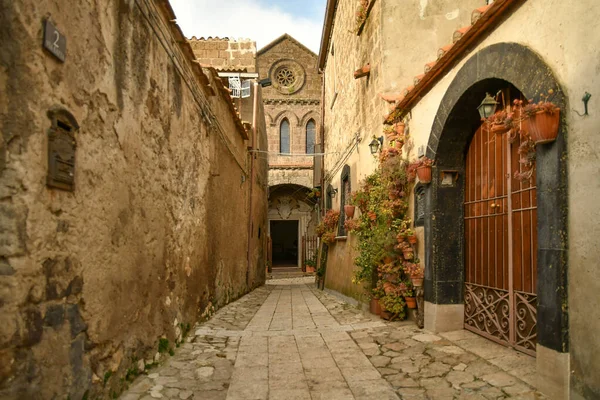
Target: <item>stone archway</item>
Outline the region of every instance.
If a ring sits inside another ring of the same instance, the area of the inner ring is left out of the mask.
[[[563,111],[559,137],[554,143],[537,147],[538,236],[537,264],[538,276],[537,292],[538,344],[560,353],[568,353],[567,286],[567,214],[568,210],[565,113],[567,100],[554,74],[539,56],[528,48],[516,43],[498,43],[483,49],[471,57],[460,70],[446,91],[434,120],[428,143],[427,156],[435,160],[432,182],[426,190],[426,208],[425,231],[427,247],[425,256],[426,270],[425,276],[426,328],[438,330],[462,329],[464,270],[464,230],[463,217],[465,154],[471,139],[480,123],[477,107],[487,92],[494,93],[508,84],[513,86],[527,97],[535,99],[550,88],[557,92],[553,100]],[[459,171],[455,186],[442,186],[440,180],[441,171]]]
[[[312,190],[305,186],[290,183],[276,184],[269,187],[269,207],[268,211],[269,229],[269,235],[272,245],[271,247],[273,266],[279,257],[284,265],[296,264],[299,268],[306,255],[303,246],[304,237],[314,236],[314,230],[317,222],[315,207],[316,199],[311,196]],[[291,261],[295,258],[296,262]]]

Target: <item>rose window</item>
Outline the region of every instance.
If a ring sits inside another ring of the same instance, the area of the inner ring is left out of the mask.
[[[276,79],[279,84],[283,86],[290,86],[295,82],[295,78],[294,74],[290,69],[286,68],[281,68],[276,74]]]

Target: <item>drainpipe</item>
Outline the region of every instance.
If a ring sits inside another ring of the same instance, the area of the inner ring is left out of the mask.
[[[248,232],[247,265],[246,280],[248,290],[249,288],[249,281],[250,271],[252,264],[252,247],[253,239],[252,241],[253,227],[253,192],[255,176],[254,168],[255,164],[256,153],[250,153],[251,158],[250,165],[250,177],[249,200],[249,209]],[[252,130],[252,140],[251,149],[256,150],[257,124],[258,94],[258,83],[254,80],[253,103]]]

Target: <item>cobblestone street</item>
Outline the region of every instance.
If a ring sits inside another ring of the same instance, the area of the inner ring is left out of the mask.
[[[122,396],[122,400],[179,399],[221,399],[236,400],[267,399],[328,399],[502,399],[506,398],[535,399],[543,398],[532,386],[535,382],[535,359],[495,344],[467,331],[459,331],[436,335],[417,328],[412,321],[386,322],[326,293],[315,289],[310,278],[274,280],[218,311],[210,320],[195,327],[181,347],[158,368],[138,378]]]

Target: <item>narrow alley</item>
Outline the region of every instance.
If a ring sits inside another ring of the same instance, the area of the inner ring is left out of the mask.
[[[227,2],[203,0],[5,0],[0,2],[0,367],[0,400],[70,400],[449,399],[600,400],[600,245],[600,178],[600,35],[591,34],[600,19],[600,0],[240,0]]]
[[[313,277],[269,280],[267,284],[221,309],[209,320],[196,326],[173,356],[160,367],[137,379],[120,398],[124,400],[176,399],[237,400],[266,399],[310,399],[314,400],[357,399],[543,399],[534,389],[535,359],[499,345],[494,344],[467,331],[456,331],[435,335],[416,328],[414,321],[388,322],[366,313],[332,295],[314,288]]]

